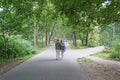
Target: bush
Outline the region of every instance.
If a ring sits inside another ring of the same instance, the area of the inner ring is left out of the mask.
[[[69,44],[71,48],[73,48],[77,49],[82,48],[82,44],[80,40],[77,40],[77,46],[76,48],[73,44],[73,42],[74,41],[70,40]]]
[[[12,58],[23,57],[27,55],[36,53],[36,50],[33,48],[32,43],[24,39],[23,39],[19,36],[10,36],[9,38],[8,36],[8,41],[6,42],[7,46],[6,45],[7,49],[7,54],[6,54],[3,46],[1,45],[0,48],[1,49],[0,53],[3,58],[10,58],[11,59]],[[2,45],[2,40],[0,40],[0,45],[1,43]]]
[[[94,47],[99,45],[99,42],[97,40],[91,39],[90,38],[88,45],[90,47]]]
[[[114,44],[113,52],[111,53],[111,57],[117,60],[120,60],[120,42],[119,41],[115,41]]]

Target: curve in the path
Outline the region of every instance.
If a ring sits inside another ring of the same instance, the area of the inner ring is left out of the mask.
[[[0,77],[0,80],[88,80],[88,78],[84,71],[83,71],[81,67],[75,60],[77,58],[86,56],[102,50],[103,50],[103,47],[92,48],[79,50],[67,50],[65,53],[65,55],[64,60],[57,60],[56,62],[55,57],[55,52],[54,47],[52,47],[48,49],[42,52],[42,53],[35,56],[25,62],[14,68],[5,74]]]

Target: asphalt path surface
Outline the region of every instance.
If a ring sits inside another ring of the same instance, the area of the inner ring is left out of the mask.
[[[64,59],[56,60],[55,51],[54,46],[51,47],[39,54],[31,58],[19,65],[14,68],[6,73],[4,75],[0,76],[0,80],[89,80],[88,77],[84,71],[81,67],[79,63],[77,63],[76,59],[79,58],[87,56],[91,54],[95,54],[94,53],[102,51],[104,48],[103,46],[91,48],[83,49],[74,49],[74,50],[67,48],[65,53],[64,54]]]

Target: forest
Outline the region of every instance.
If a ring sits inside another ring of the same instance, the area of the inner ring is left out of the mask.
[[[42,48],[48,46],[53,43],[54,38],[56,37],[64,40],[68,40],[71,47],[76,48],[86,47],[105,46],[107,50],[108,50],[112,53],[110,57],[120,60],[120,0],[0,0],[0,64],[4,62],[23,58],[23,57],[37,53],[39,48]]]

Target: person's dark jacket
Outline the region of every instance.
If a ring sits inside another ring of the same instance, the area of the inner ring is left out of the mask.
[[[61,49],[61,45],[60,42],[56,42],[55,44],[55,48],[56,50],[60,50]]]

